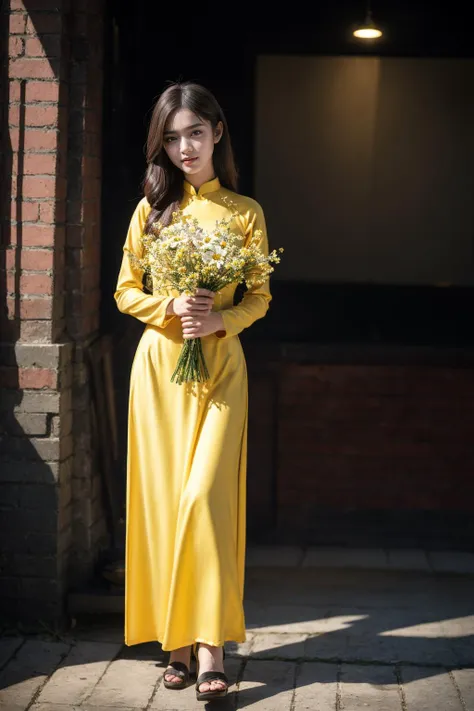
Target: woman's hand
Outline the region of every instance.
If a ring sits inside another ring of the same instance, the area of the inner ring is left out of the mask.
[[[180,317],[180,318],[193,316],[194,317],[206,317],[210,312],[214,301],[215,293],[206,289],[198,288],[194,296],[189,296],[184,294],[173,299],[169,305],[170,312]]]
[[[224,330],[224,324],[222,316],[219,312],[211,312],[203,316],[185,316],[181,318],[184,339],[191,339],[209,335],[218,331]]]

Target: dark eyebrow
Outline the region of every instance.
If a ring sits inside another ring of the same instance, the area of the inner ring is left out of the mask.
[[[186,131],[197,127],[204,126],[204,124],[200,122],[191,125],[185,128],[184,131]],[[177,133],[176,131],[172,131],[168,130],[169,131],[164,131],[164,135],[172,134]]]

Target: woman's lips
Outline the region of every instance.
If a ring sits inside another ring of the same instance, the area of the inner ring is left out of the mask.
[[[185,164],[192,164],[196,159],[197,161],[197,157],[192,158],[184,159],[182,162]]]

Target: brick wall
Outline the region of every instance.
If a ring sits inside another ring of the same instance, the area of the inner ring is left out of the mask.
[[[89,375],[85,364],[87,347],[98,331],[100,258],[100,188],[101,2],[29,1],[12,0],[4,4],[1,18],[3,35],[8,38],[8,56],[2,64],[2,125],[1,142],[2,228],[0,263],[0,295],[6,306],[1,315],[0,374],[1,399],[0,494],[2,602],[3,615],[25,621],[58,620],[62,614],[65,589],[89,573],[107,536],[98,471],[94,468],[89,415]]]
[[[270,541],[305,543],[380,543],[384,536],[404,545],[441,545],[474,546],[474,531],[467,524],[474,512],[474,451],[472,445],[474,426],[474,373],[472,366],[396,364],[349,365],[292,362],[287,358],[276,361],[267,353],[248,348],[250,384],[248,513],[250,535]]]

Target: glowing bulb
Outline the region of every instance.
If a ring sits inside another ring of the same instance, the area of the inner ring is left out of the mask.
[[[371,11],[368,10],[366,18],[364,24],[357,28],[353,33],[355,37],[363,39],[376,39],[381,37],[383,33],[379,28],[377,28],[372,19]]]
[[[382,32],[378,29],[374,27],[375,28],[367,27],[361,27],[353,32],[354,36],[359,38],[366,39],[373,39],[378,38],[382,36]]]

